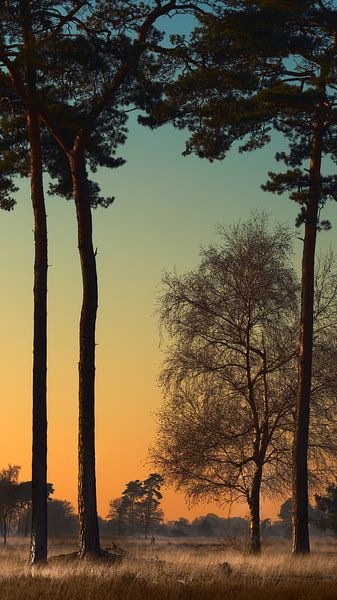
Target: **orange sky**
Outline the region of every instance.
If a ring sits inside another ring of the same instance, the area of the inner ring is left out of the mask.
[[[167,128],[153,134],[133,124],[126,152],[128,164],[111,174],[105,170],[98,174],[106,195],[116,194],[117,201],[110,209],[97,209],[94,215],[100,294],[97,331],[97,474],[99,513],[106,516],[109,499],[119,496],[128,480],[147,477],[150,469],[146,464],[147,450],[155,431],[153,413],[160,408],[161,394],[156,382],[162,358],[154,307],[162,270],[176,265],[181,272],[198,264],[199,247],[215,240],[214,225],[248,217],[249,209],[263,207],[272,213],[272,218],[294,223],[296,208],[289,200],[271,197],[258,189],[267,171],[274,167],[271,150],[238,158],[234,152],[222,163],[212,165],[198,159],[180,157],[184,135]],[[71,202],[48,198],[48,218],[50,262],[49,282],[48,397],[49,432],[49,480],[55,485],[55,497],[71,500],[76,507],[77,381],[77,340],[81,293],[74,210]],[[0,442],[1,466],[16,463],[22,465],[22,479],[30,479],[32,323],[33,226],[27,182],[19,182],[18,207],[10,214],[0,213],[0,304],[1,340],[0,348],[2,415]],[[167,520],[183,516],[193,517],[210,511],[226,514],[226,510],[213,506],[199,505],[189,512],[182,496],[166,490],[163,506]],[[277,517],[278,503],[269,503],[263,507],[262,517]],[[335,231],[320,234],[320,245],[335,245]],[[246,506],[232,507],[232,514],[247,514]],[[297,239],[296,258],[298,264],[302,243]],[[328,209],[325,218],[334,217],[333,210]]]

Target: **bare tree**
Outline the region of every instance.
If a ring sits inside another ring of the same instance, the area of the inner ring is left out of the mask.
[[[314,286],[314,312],[312,380],[308,455],[310,483],[319,489],[326,488],[327,480],[335,482],[336,466],[336,444],[337,434],[336,430],[337,422],[336,404],[337,386],[337,374],[336,370],[337,358],[337,346],[336,342],[337,324],[337,262],[335,254],[331,250],[325,254],[317,258],[316,264]]]
[[[172,340],[161,375],[166,400],[158,416],[159,428],[157,440],[152,452],[153,459],[167,480],[173,482],[193,500],[208,497],[222,501],[246,500],[250,514],[250,552],[260,551],[260,494],[278,494],[290,486],[290,460],[296,388],[296,367],[299,311],[298,284],[290,263],[291,237],[287,229],[279,225],[270,231],[265,214],[256,214],[246,223],[221,230],[221,245],[202,250],[200,268],[185,275],[166,274],[164,278],[165,290],[161,298],[160,311],[161,322]]]

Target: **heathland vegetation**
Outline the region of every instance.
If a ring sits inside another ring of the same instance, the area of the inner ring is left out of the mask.
[[[8,600],[48,598],[52,592],[54,598],[74,600],[107,598],[132,600],[143,597],[159,600],[163,597],[185,600],[192,598],[247,600],[281,598],[299,600],[304,596],[310,600],[316,599],[318,594],[326,599],[335,598],[336,582],[335,570],[337,555],[336,539],[337,507],[337,488],[330,485],[323,496],[315,496],[314,506],[309,507],[313,554],[311,558],[290,558],[292,498],[281,504],[278,519],[272,523],[267,517],[259,524],[264,552],[260,557],[249,553],[249,520],[238,517],[226,518],[213,514],[202,515],[191,522],[184,518],[166,522],[160,507],[160,486],[163,478],[154,473],[144,481],[134,480],[127,483],[120,497],[111,501],[107,519],[98,518],[102,546],[110,558],[102,561],[80,561],[75,559],[79,525],[78,516],[69,502],[53,499],[53,486],[48,483],[49,562],[41,569],[32,569],[27,563],[31,517],[31,482],[19,482],[19,466],[9,466],[0,472],[0,530],[5,542],[0,550],[0,594]],[[154,518],[146,523],[144,506],[149,496],[149,481],[156,482],[157,492],[152,512]]]
[[[110,600],[140,600],[145,598],[149,600],[159,600],[166,598],[177,600],[263,600],[295,600],[323,598],[327,600],[334,600],[336,596],[335,558],[336,547],[333,541],[313,540],[311,558],[297,557],[289,560],[290,543],[284,541],[267,544],[267,555],[263,560],[255,556],[246,556],[230,547],[196,538],[193,544],[182,540],[168,540],[159,543],[154,549],[140,541],[124,545],[128,553],[123,561],[115,565],[88,563],[84,561],[69,565],[66,560],[55,557],[63,553],[70,554],[76,549],[76,545],[66,540],[56,541],[50,545],[50,560],[43,569],[30,570],[26,560],[27,548],[23,545],[7,553],[0,549],[0,562],[2,575],[0,579],[0,594],[7,600],[49,598],[51,593],[55,600],[99,600],[103,598]],[[231,564],[232,574],[228,574],[227,563]]]

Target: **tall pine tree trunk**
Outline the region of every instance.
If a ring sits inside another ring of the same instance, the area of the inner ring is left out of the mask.
[[[27,118],[30,146],[30,157],[31,194],[34,216],[35,253],[34,272],[34,328],[33,351],[33,432],[32,455],[32,515],[30,560],[31,564],[46,561],[47,557],[47,408],[46,404],[47,348],[47,271],[48,267],[47,246],[47,227],[43,188],[43,179],[40,134],[37,114],[29,108]]]
[[[316,121],[313,138],[310,166],[310,186],[306,210],[304,241],[302,262],[301,312],[298,375],[293,451],[292,479],[293,483],[293,513],[292,518],[293,554],[306,554],[310,552],[308,516],[308,450],[311,386],[313,337],[314,276],[316,239],[317,235],[318,212],[321,194],[321,166],[323,130],[322,117]]]
[[[251,494],[249,501],[250,516],[249,525],[249,554],[258,554],[261,550],[260,527],[260,494],[262,474],[262,468],[258,466],[253,479]]]
[[[34,291],[33,375],[32,478],[32,514],[30,556],[30,563],[34,564],[46,561],[47,557],[47,399],[47,278],[48,262],[47,225],[43,186],[43,171],[39,119],[35,104],[36,73],[29,61],[33,46],[30,0],[21,0],[20,9],[23,26],[24,49],[26,54],[25,61],[25,82],[27,109],[27,124],[30,149],[30,168],[31,198],[34,216],[34,235],[35,249],[34,272]]]
[[[79,342],[80,346],[79,369],[79,407],[78,458],[78,507],[80,526],[80,556],[101,554],[100,546],[97,511],[95,461],[95,334],[98,293],[96,261],[92,240],[92,220],[87,173],[84,152],[75,145],[73,151],[68,154],[70,165],[76,209],[78,232],[78,244],[82,274],[83,296],[80,323]]]

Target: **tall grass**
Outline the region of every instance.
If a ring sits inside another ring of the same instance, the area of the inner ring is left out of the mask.
[[[0,550],[0,600],[50,600],[229,600],[337,600],[337,545],[335,541],[327,539],[313,543],[313,551],[311,557],[291,558],[289,554],[289,544],[276,541],[268,541],[260,557],[248,557],[224,547],[220,544],[199,540],[172,542],[158,539],[153,547],[141,540],[120,542],[128,551],[127,557],[117,565],[57,558],[58,555],[73,552],[76,548],[72,542],[52,543],[50,549],[51,558],[47,566],[31,569],[27,563],[27,547],[12,540],[8,547]],[[232,570],[230,576],[222,565],[228,561]]]

